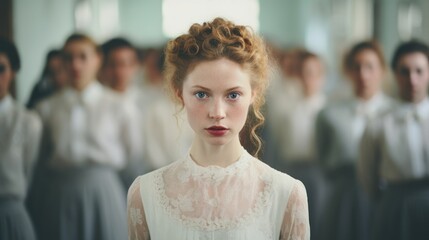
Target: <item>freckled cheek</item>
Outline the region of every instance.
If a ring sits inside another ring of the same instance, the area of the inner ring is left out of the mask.
[[[206,121],[208,115],[206,107],[205,108],[203,104],[194,103],[185,101],[185,107],[187,114],[189,123],[191,127],[195,130],[198,130],[195,128],[200,128],[202,124],[203,126],[204,124],[205,119]]]
[[[235,107],[230,109],[229,114],[231,121],[235,124],[241,128],[245,123],[247,118],[248,110],[249,107],[248,106],[243,104],[244,105],[239,105]]]

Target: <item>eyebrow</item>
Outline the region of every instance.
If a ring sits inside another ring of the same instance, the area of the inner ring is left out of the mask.
[[[202,90],[210,92],[212,90],[210,89],[199,85],[195,85],[190,88],[196,89],[194,88],[202,89]],[[226,92],[227,92],[240,89],[243,87],[240,86],[237,86],[230,88],[225,91]]]

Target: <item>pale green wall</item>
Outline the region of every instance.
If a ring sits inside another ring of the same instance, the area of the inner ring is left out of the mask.
[[[26,102],[34,83],[41,73],[43,66],[46,53],[52,48],[60,47],[64,41],[66,36],[73,30],[73,15],[71,10],[73,5],[73,0],[64,0],[60,1],[54,0],[13,0],[13,6],[14,38],[20,54],[22,63],[22,67],[17,77],[17,98],[22,103]]]
[[[163,34],[162,27],[162,0],[127,0],[125,1],[120,1],[119,4],[120,26],[123,34],[133,40],[137,44],[144,46],[159,45],[167,39]]]
[[[304,43],[305,35],[305,26],[307,21],[306,6],[308,4],[308,0],[260,0],[260,33],[265,36],[266,39],[275,43],[281,46],[290,45],[301,45]]]

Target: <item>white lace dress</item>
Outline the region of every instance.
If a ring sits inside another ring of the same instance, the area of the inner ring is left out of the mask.
[[[275,170],[252,156],[243,149],[242,155],[238,161],[225,168],[215,166],[203,167],[198,165],[188,156],[167,166],[137,178],[129,189],[128,198],[128,214],[129,238],[134,240],[159,239],[191,240],[202,239],[248,239],[262,240],[275,239],[310,239],[310,230],[308,216],[307,196],[304,185],[299,181],[285,174]]]

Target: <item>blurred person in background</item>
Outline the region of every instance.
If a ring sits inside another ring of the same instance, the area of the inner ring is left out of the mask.
[[[136,77],[139,66],[139,62],[136,48],[127,39],[118,37],[109,40],[100,46],[103,53],[103,65],[101,69],[102,74],[103,78],[102,82],[117,92],[124,93],[131,89],[129,87]]]
[[[38,164],[38,171],[29,195],[28,203],[31,216],[39,239],[52,240],[72,239],[87,240],[115,240],[127,238],[126,217],[126,202],[124,189],[118,177],[117,171],[123,169],[128,162],[140,157],[141,146],[136,146],[134,140],[141,133],[134,131],[134,114],[129,105],[118,94],[103,86],[95,79],[101,65],[101,54],[97,44],[87,35],[75,33],[68,37],[63,47],[63,51],[69,80],[68,86],[37,105],[36,109],[41,116],[44,128],[41,154]]]
[[[327,176],[330,190],[324,215],[324,221],[321,227],[322,232],[320,236],[325,240],[346,239],[368,239],[371,225],[372,209],[370,202],[366,194],[361,189],[356,179],[355,168],[359,155],[359,145],[367,122],[371,119],[377,118],[389,110],[393,104],[393,100],[388,97],[380,90],[387,71],[381,47],[376,41],[363,41],[353,46],[346,55],[344,61],[344,68],[346,75],[350,78],[354,91],[354,98],[328,104],[319,114],[316,123],[317,147],[321,163]]]
[[[63,88],[67,83],[67,74],[65,69],[65,65],[63,57],[61,50],[57,49],[54,49],[49,51],[46,57],[45,64],[41,76],[33,88],[29,99],[26,106],[30,109],[34,109],[35,106],[42,100],[50,96],[57,91]]]
[[[103,65],[100,71],[100,74],[103,78],[102,82],[109,87],[124,97],[126,101],[128,101],[130,111],[135,111],[134,116],[138,117],[137,119],[133,119],[132,122],[139,123],[134,126],[134,131],[141,133],[140,137],[134,139],[134,145],[143,147],[143,123],[145,113],[139,110],[148,107],[143,105],[148,104],[143,101],[144,92],[133,84],[137,79],[139,68],[139,62],[136,48],[132,44],[131,42],[124,38],[112,38],[100,46],[103,53]],[[132,182],[137,176],[147,172],[146,168],[148,167],[144,160],[143,155],[136,161],[131,162],[119,173],[124,184],[126,190]]]
[[[144,142],[145,146],[144,150],[145,158],[149,163],[152,170],[165,166],[169,164],[176,159],[175,156],[185,154],[188,150],[191,144],[193,136],[193,132],[188,123],[185,111],[182,111],[171,101],[170,97],[164,88],[164,53],[159,49],[157,50],[150,50],[145,60],[146,88],[145,92],[146,96],[147,109],[145,113],[144,122]]]
[[[288,48],[275,55],[276,57],[277,64],[272,67],[272,72],[270,75],[270,84],[267,90],[267,103],[265,107],[266,117],[266,125],[262,131],[262,137],[264,140],[266,146],[263,152],[263,159],[270,165],[276,164],[273,162],[278,160],[278,152],[281,147],[277,141],[273,140],[279,128],[281,128],[283,123],[281,122],[282,114],[290,108],[292,107],[296,100],[300,98],[302,93],[301,84],[298,79],[298,60],[300,53],[304,52],[304,49],[300,48]]]
[[[316,149],[315,130],[315,126],[316,118],[319,112],[324,106],[326,101],[326,97],[323,92],[323,88],[325,80],[325,73],[324,66],[320,57],[313,53],[308,51],[302,51],[298,57],[297,76],[297,81],[302,85],[298,88],[302,91],[299,96],[289,107],[278,113],[279,117],[278,121],[281,125],[276,126],[276,130],[272,134],[279,147],[277,157],[275,162],[273,162],[273,167],[294,177],[302,181],[306,187],[308,195],[311,232],[312,230],[311,239],[317,239],[317,229],[319,225],[320,214],[323,206],[325,190],[322,174]]]
[[[360,180],[364,188],[377,203],[377,211],[375,223],[375,232],[374,239],[381,240],[387,239],[396,240],[411,239],[415,240],[426,239],[429,235],[428,225],[429,221],[429,100],[427,91],[429,84],[429,46],[422,42],[414,40],[400,44],[395,51],[391,65],[395,75],[400,95],[400,101],[391,111],[380,118],[372,120],[367,128],[361,144],[362,149],[358,169]]]
[[[35,240],[36,236],[33,226],[24,204],[28,188],[32,178],[33,168],[37,158],[42,129],[42,125],[39,117],[34,113],[28,111],[22,106],[17,103],[9,94],[9,88],[20,68],[21,64],[19,55],[16,47],[12,42],[0,37],[0,239],[29,240]]]

